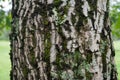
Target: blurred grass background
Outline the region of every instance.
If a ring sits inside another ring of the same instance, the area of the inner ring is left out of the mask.
[[[10,80],[9,73],[10,75],[11,64],[10,63],[9,50],[10,52],[9,42],[7,41],[0,41],[0,80]]]
[[[10,59],[9,52],[10,52],[9,41],[5,41],[3,40],[1,41],[0,42],[0,80],[10,80],[10,75],[9,77],[11,67],[10,63]],[[120,41],[114,41],[114,45],[116,54],[115,59],[117,67],[118,75],[118,80],[120,80]]]
[[[114,41],[114,46],[116,55],[115,56],[115,60],[117,68],[118,74],[118,80],[120,80],[120,40],[118,41]]]

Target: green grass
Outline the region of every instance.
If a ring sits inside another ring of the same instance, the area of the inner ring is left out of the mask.
[[[114,46],[116,54],[115,56],[115,60],[117,68],[118,74],[118,80],[120,80],[120,41],[114,41]]]
[[[10,50],[9,46],[9,42],[7,41],[0,41],[0,80],[10,80],[10,75],[9,77],[10,71],[11,66],[10,68],[10,63],[9,50]],[[118,76],[118,80],[120,80],[120,41],[114,41],[114,45],[116,53],[115,59],[117,66],[117,70],[119,75]]]
[[[10,67],[11,69],[10,64],[9,49],[10,50],[9,46],[9,42],[7,41],[0,41],[0,80],[9,80],[10,78],[9,76],[10,72]]]

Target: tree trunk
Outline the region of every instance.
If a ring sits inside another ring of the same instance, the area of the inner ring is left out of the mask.
[[[11,45],[11,53],[10,53],[12,65],[11,76],[11,80],[117,80],[117,74],[114,59],[115,54],[114,49],[112,44],[110,24],[109,15],[109,11],[108,7],[109,5],[109,0],[12,0],[12,6],[13,4],[12,13],[13,20],[12,23],[12,31],[10,35]]]

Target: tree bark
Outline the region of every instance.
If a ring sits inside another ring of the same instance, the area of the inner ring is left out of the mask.
[[[12,65],[11,76],[11,80],[117,80],[117,75],[115,63],[114,58],[115,54],[112,42],[109,15],[109,0],[12,0],[12,16],[13,20],[12,23],[12,27],[10,36],[11,44],[11,51],[10,53]]]

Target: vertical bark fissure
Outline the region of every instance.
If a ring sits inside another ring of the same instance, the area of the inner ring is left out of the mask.
[[[12,0],[12,4],[13,6],[12,10],[13,18],[12,27],[12,31],[10,35],[11,45],[11,54],[10,52],[11,57],[12,67],[11,76],[11,80],[80,80],[117,80],[116,69],[114,61],[114,57],[115,55],[112,43],[111,34],[108,11],[108,1],[110,0],[91,0],[93,1],[87,0],[39,0],[41,1],[35,0]]]

